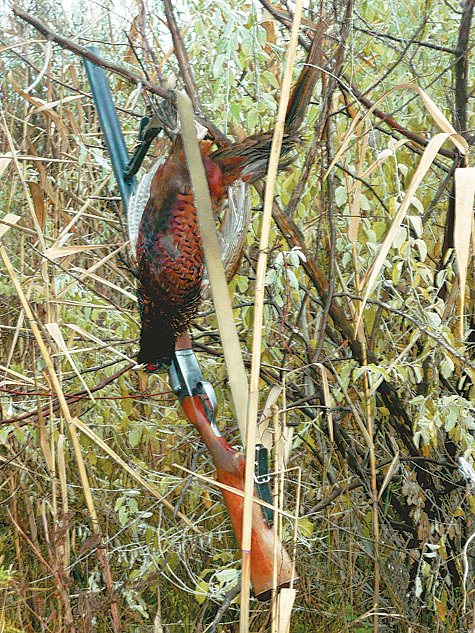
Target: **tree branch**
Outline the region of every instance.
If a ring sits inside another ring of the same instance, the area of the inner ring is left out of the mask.
[[[202,113],[202,106],[199,97],[198,88],[196,84],[182,37],[177,25],[174,14],[172,0],[163,0],[164,8],[168,26],[172,37],[175,52],[187,93],[192,102],[195,112]]]
[[[463,6],[462,17],[460,22],[458,39],[456,52],[457,58],[455,65],[455,94],[456,114],[458,131],[466,137],[467,131],[467,91],[468,69],[468,46],[471,22],[475,0],[465,0]]]
[[[122,65],[107,60],[89,50],[88,48],[78,44],[72,40],[55,32],[43,22],[29,13],[18,7],[13,7],[12,9],[15,15],[29,23],[47,38],[53,41],[62,47],[87,60],[94,64],[122,77],[135,85],[140,84],[144,90],[163,98],[170,98],[170,92],[150,81],[146,78],[130,71]],[[228,142],[230,140],[210,121],[204,115],[200,114],[197,118],[210,132],[217,139],[224,142]]]
[[[163,98],[169,98],[169,91],[164,89],[143,77],[130,71],[122,65],[107,60],[89,50],[88,48],[78,44],[69,38],[56,33],[52,29],[39,19],[29,13],[18,7],[13,7],[12,10],[16,16],[26,21],[41,33],[48,39],[58,44],[62,47],[87,60],[98,66],[102,67],[126,79],[134,84],[142,84],[144,89]]]

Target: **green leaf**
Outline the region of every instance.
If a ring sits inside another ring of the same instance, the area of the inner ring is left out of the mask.
[[[0,445],[4,445],[6,442],[10,434],[14,429],[13,425],[7,425],[3,426],[0,426]]]
[[[273,87],[279,90],[281,88],[280,87],[279,83],[274,75],[269,71],[264,71],[261,75],[262,79],[268,83]]]
[[[213,77],[218,78],[222,73],[223,69],[223,65],[225,57],[223,54],[219,54],[221,55],[217,55],[214,61],[212,73],[213,72]]]
[[[26,441],[27,437],[24,431],[20,427],[16,426],[14,428],[14,434],[19,444],[24,444]]]
[[[195,598],[198,603],[201,604],[206,600],[208,594],[209,588],[209,583],[203,580],[201,580],[195,587]]]
[[[443,376],[446,379],[451,378],[449,377],[453,374],[455,367],[453,361],[449,356],[446,356],[440,366],[440,369]]]
[[[244,55],[248,56],[251,54],[253,46],[253,39],[251,33],[246,29],[241,29],[241,49]]]
[[[135,447],[139,444],[141,437],[142,433],[142,429],[140,427],[134,426],[129,430],[128,437],[128,439],[131,447]]]
[[[305,538],[311,538],[314,530],[314,526],[312,522],[306,517],[301,517],[303,518],[299,518],[298,525],[298,532]]]
[[[336,188],[335,193],[335,201],[338,207],[341,207],[348,202],[348,196],[347,189],[345,186],[341,186]]]
[[[216,577],[220,582],[225,583],[229,583],[235,581],[239,576],[241,572],[237,569],[229,568],[227,569],[221,569],[216,572]]]
[[[295,290],[299,290],[299,283],[294,271],[293,270],[289,268],[287,272],[290,286]]]

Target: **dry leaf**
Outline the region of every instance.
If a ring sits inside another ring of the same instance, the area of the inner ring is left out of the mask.
[[[421,97],[428,111],[442,130],[448,134],[453,135],[452,140],[464,156],[468,153],[468,146],[466,141],[461,136],[457,134],[454,128],[436,105],[420,87],[415,84],[410,83],[406,83],[394,87],[384,94],[381,98],[377,100],[369,110],[362,116],[360,111],[353,121],[345,135],[341,145],[326,172],[324,178],[325,179],[346,150],[358,125],[365,121],[380,104],[391,94],[397,90],[411,90],[417,92]]]
[[[213,505],[213,503],[211,500],[208,490],[205,490],[202,495],[203,503],[205,507],[205,508],[209,510]]]
[[[274,440],[273,427],[272,423],[273,413],[272,409],[275,405],[282,392],[282,387],[278,385],[274,385],[269,392],[262,414],[257,427],[257,436],[256,441],[264,445],[269,450],[272,448]]]
[[[460,337],[463,338],[464,334],[464,323],[463,319],[465,298],[465,289],[466,275],[469,259],[469,250],[472,231],[473,214],[475,190],[475,168],[458,168],[455,172],[455,211],[454,234],[454,244],[458,265],[460,284]]]
[[[60,257],[64,257],[83,252],[88,251],[100,249],[109,247],[110,245],[106,244],[102,245],[87,245],[65,246],[54,246],[48,249],[44,253],[45,257],[51,259],[55,259]]]
[[[22,219],[19,215],[8,213],[4,217],[0,219],[0,240],[6,232],[11,228],[11,225],[15,225]]]
[[[45,461],[46,466],[49,473],[51,476],[54,472],[54,465],[49,443],[46,428],[45,420],[42,412],[41,407],[38,402],[37,410],[38,416],[39,437],[41,450],[42,450]]]
[[[129,361],[129,362],[133,362],[133,360],[112,346],[105,343],[102,340],[88,332],[76,324],[69,323],[65,325],[83,337],[94,342],[102,347],[106,348],[122,358]]]
[[[35,213],[40,227],[43,232],[44,232],[46,220],[45,203],[45,193],[38,183],[31,181],[27,181],[33,201]]]
[[[445,622],[447,617],[447,606],[446,602],[443,601],[438,599],[434,596],[434,605],[438,616],[442,622]]]
[[[41,108],[42,106],[47,105],[45,101],[38,98],[33,97],[24,91],[16,82],[13,77],[13,73],[11,71],[8,75],[8,79],[9,79],[12,86],[21,97],[37,108]],[[61,127],[61,123],[59,117],[57,113],[53,111],[46,112],[53,120],[59,129]]]
[[[62,99],[51,102],[47,102],[40,105],[34,110],[30,113],[33,114],[50,111],[57,107],[65,104],[69,102],[84,98],[84,95],[76,95],[74,96],[66,97]]]
[[[10,163],[12,159],[11,154],[11,152],[0,157],[0,176],[1,176]]]
[[[64,339],[60,330],[58,323],[46,323],[45,327],[61,351],[67,358],[71,366],[81,382],[92,401],[94,402],[94,399],[87,385],[83,379],[81,374],[78,369],[71,355]]]
[[[326,414],[328,425],[330,442],[334,442],[333,424],[333,420],[331,410],[331,403],[329,385],[328,380],[328,376],[326,367],[321,363],[315,363],[316,366],[319,367],[322,379],[322,383],[324,398],[326,409]]]
[[[353,202],[350,206],[350,217],[348,233],[349,241],[354,244],[357,242],[361,210],[361,202],[362,176],[364,164],[364,159],[367,151],[370,127],[368,120],[365,123],[365,131],[359,153],[359,157],[358,170],[357,174],[359,178],[355,181]]]
[[[393,459],[387,472],[384,480],[379,491],[378,497],[378,501],[381,500],[382,495],[385,489],[394,475],[398,469],[400,464],[399,449]]]
[[[278,621],[278,633],[287,633],[290,623],[290,619],[296,595],[296,590],[292,588],[282,588],[278,596],[278,611],[277,615]]]

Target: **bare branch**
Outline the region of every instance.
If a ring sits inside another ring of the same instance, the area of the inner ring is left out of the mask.
[[[192,102],[195,112],[202,113],[202,106],[198,94],[198,90],[189,61],[185,46],[174,16],[173,7],[171,0],[163,0],[166,17],[169,29],[172,36],[175,52],[179,65],[183,80],[185,84],[186,91]]]
[[[459,132],[463,135],[467,135],[467,93],[468,71],[468,45],[472,15],[475,3],[475,0],[465,0],[463,6],[462,17],[460,22],[458,40],[456,54],[457,52],[457,60],[455,66],[455,93],[456,115]]]
[[[77,55],[122,77],[134,84],[142,84],[144,89],[163,98],[170,96],[168,91],[149,81],[145,78],[130,71],[122,65],[107,60],[89,50],[88,48],[78,44],[72,40],[55,32],[43,22],[29,13],[18,7],[13,7],[13,11],[15,15],[29,23],[48,39],[53,41],[61,46]]]

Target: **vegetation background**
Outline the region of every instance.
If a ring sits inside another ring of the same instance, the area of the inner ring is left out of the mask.
[[[313,27],[323,15],[330,25],[322,45],[326,57],[295,160],[278,181],[269,255],[262,356],[262,407],[271,386],[285,384],[287,422],[294,425],[294,442],[289,464],[302,470],[296,561],[301,580],[291,626],[292,632],[475,631],[473,568],[474,480],[459,469],[473,464],[475,418],[474,289],[472,262],[467,270],[464,332],[460,331],[460,286],[454,239],[454,171],[463,161],[450,140],[429,161],[428,170],[394,236],[355,335],[365,280],[407,191],[427,142],[441,130],[417,93],[405,85],[385,98],[365,121],[357,119],[389,89],[410,82],[424,89],[470,146],[473,140],[475,78],[471,63],[474,38],[470,30],[474,0],[345,1],[315,3],[306,2],[296,77]],[[239,552],[218,490],[183,474],[174,463],[212,476],[211,459],[171,393],[166,378],[127,370],[138,349],[138,313],[123,211],[80,57],[48,41],[2,3],[0,43],[0,236],[0,389],[2,393],[0,432],[0,631],[236,632],[240,601],[234,589],[240,574]],[[173,7],[205,114],[231,138],[273,127],[292,5],[271,6],[265,1],[184,0]],[[182,85],[162,2],[22,2],[23,8],[78,44],[97,46],[102,56],[158,83],[175,74]],[[239,446],[212,304],[205,302],[193,328],[194,345],[206,376],[215,384],[220,401],[220,429],[233,446]],[[254,276],[262,199],[254,191],[252,220],[242,264],[230,285],[245,360],[250,358]],[[109,80],[130,151],[148,104],[134,85],[113,73]],[[269,607],[253,601],[250,631],[269,630]],[[286,477],[285,509],[295,513],[296,471]],[[155,157],[167,150],[161,138],[152,148]],[[471,235],[471,214],[461,230]],[[294,526],[289,522],[283,535],[290,538]]]

